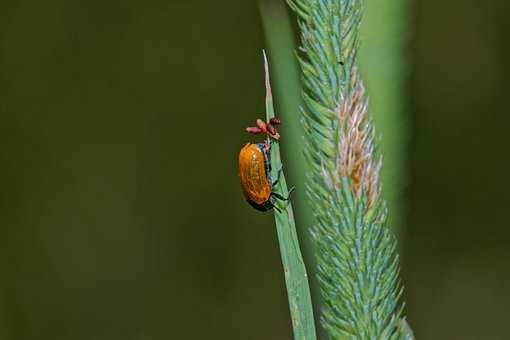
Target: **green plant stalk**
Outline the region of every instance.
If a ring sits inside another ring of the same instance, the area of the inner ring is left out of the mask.
[[[303,139],[304,132],[299,120],[300,113],[299,108],[302,103],[301,98],[301,90],[298,65],[294,55],[295,45],[291,22],[283,1],[275,0],[260,0],[259,6],[267,44],[271,57],[273,77],[272,82],[277,95],[275,99],[278,109],[278,116],[285,122],[281,127],[286,143],[281,147],[287,165],[288,173],[291,183],[305,183],[306,164],[303,153],[304,146]],[[308,204],[304,185],[298,185],[293,195],[293,201],[296,212],[298,234],[303,236],[301,242],[306,263],[311,263],[313,259],[308,255],[310,247],[308,232],[313,223],[313,214]]]
[[[301,253],[296,230],[294,216],[291,201],[276,203],[278,208],[274,212],[282,262],[283,267],[294,337],[297,340],[315,340],[316,336],[312,305],[306,269]],[[270,82],[268,61],[264,52],[266,95],[266,109],[267,121],[275,116],[274,111],[272,94]],[[267,141],[271,143],[271,174],[272,178],[277,178],[279,170],[283,168],[280,156],[280,150],[278,142],[272,141]],[[275,191],[286,197],[290,194],[287,187],[285,177],[282,170],[280,175],[279,182],[273,189]]]
[[[361,25],[361,34],[363,38],[363,42],[360,47],[359,60],[361,72],[365,81],[370,97],[371,110],[378,133],[381,137],[379,144],[381,152],[384,156],[384,165],[381,172],[381,179],[384,184],[383,193],[390,212],[388,216],[388,225],[397,235],[402,233],[402,222],[405,215],[405,206],[402,201],[403,191],[407,181],[405,166],[408,136],[408,119],[405,109],[406,98],[404,86],[404,81],[407,68],[405,64],[404,51],[404,45],[407,39],[408,0],[388,0],[383,2],[379,1],[366,1],[364,19]]]
[[[313,255],[313,245],[309,233],[314,222],[312,209],[307,201],[305,186],[306,178],[306,164],[304,156],[303,128],[299,120],[300,115],[299,108],[302,104],[301,97],[301,87],[299,75],[299,69],[294,52],[296,45],[291,19],[284,2],[280,0],[259,0],[259,8],[265,35],[265,41],[271,56],[272,72],[272,86],[275,92],[274,98],[279,117],[285,123],[280,127],[285,142],[282,146],[281,150],[286,166],[286,175],[290,182],[297,185],[292,195],[297,229],[304,260],[309,274],[309,281],[314,309],[314,315],[318,316],[319,304],[319,292],[314,270],[316,266],[315,259]]]

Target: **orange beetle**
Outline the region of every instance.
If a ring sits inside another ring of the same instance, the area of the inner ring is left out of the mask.
[[[247,143],[241,150],[239,154],[239,173],[240,181],[243,193],[246,199],[251,206],[260,211],[268,211],[274,208],[280,211],[274,204],[274,198],[288,201],[288,199],[279,194],[272,191],[272,188],[278,183],[278,179],[273,183],[271,179],[271,168],[269,156],[270,146],[266,143],[261,143],[255,144]]]

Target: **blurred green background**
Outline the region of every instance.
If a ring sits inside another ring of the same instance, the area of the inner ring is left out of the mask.
[[[219,339],[291,339],[291,330],[272,215],[256,212],[243,201],[238,185],[236,157],[240,146],[250,139],[242,129],[264,113],[261,51],[265,43],[256,1],[222,0],[150,1],[4,0],[0,3],[0,181],[0,339],[12,340]],[[408,209],[403,232],[403,280],[406,287],[407,312],[418,339],[509,339],[510,271],[508,202],[510,155],[508,148],[510,58],[508,0],[416,0],[410,5],[407,92],[401,100],[407,104],[411,135],[407,167],[409,171],[405,199]]]

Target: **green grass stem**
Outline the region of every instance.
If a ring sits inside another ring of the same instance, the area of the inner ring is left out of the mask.
[[[294,215],[291,202],[277,202],[278,207],[281,211],[275,210],[275,218],[282,262],[283,266],[294,337],[297,340],[316,340],[316,335],[310,291],[306,269],[302,256],[296,231]],[[266,108],[267,122],[271,118],[275,116],[273,104],[272,92],[270,83],[269,68],[267,58],[264,52],[266,93]],[[282,169],[282,164],[280,156],[280,148],[278,142],[272,141],[271,154],[271,174],[273,178],[277,178],[279,169]],[[280,176],[280,180],[273,190],[287,197],[289,193],[283,171]]]
[[[305,183],[306,164],[303,153],[304,147],[303,138],[304,132],[299,120],[300,116],[299,108],[302,103],[299,69],[294,51],[296,46],[291,20],[283,1],[261,0],[259,6],[265,34],[265,38],[271,58],[273,75],[272,82],[276,96],[275,100],[278,111],[278,116],[285,122],[281,127],[282,134],[285,142],[281,149],[287,166],[287,174],[292,183]],[[308,204],[304,185],[297,185],[293,197],[293,202],[296,209],[298,234],[300,235],[306,263],[312,263],[312,256],[307,256],[310,247],[308,233],[314,222],[312,210]]]
[[[389,0],[384,2],[378,1],[366,1],[364,19],[361,25],[361,33],[363,37],[359,55],[360,68],[370,97],[371,112],[377,127],[377,134],[381,136],[378,142],[380,150],[384,157],[384,165],[381,172],[381,179],[384,184],[383,189],[383,195],[387,203],[389,212],[387,225],[397,234],[401,233],[402,220],[405,215],[405,206],[403,202],[403,194],[407,179],[405,165],[409,135],[408,130],[408,116],[406,112],[407,97],[404,86],[407,70],[405,62],[404,48],[408,35],[407,21],[409,8],[407,0]]]

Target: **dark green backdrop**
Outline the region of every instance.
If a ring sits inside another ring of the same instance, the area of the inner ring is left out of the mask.
[[[236,159],[239,147],[249,139],[241,129],[264,111],[260,50],[264,41],[255,1],[223,0],[143,1],[3,0],[0,5],[0,339],[14,340],[271,339],[292,339],[272,216],[256,212],[243,202],[237,182]],[[510,235],[508,217],[510,156],[508,150],[510,53],[508,14],[510,7],[506,0],[417,0],[412,3],[409,92],[412,137],[409,161],[410,183],[406,191],[409,212],[405,228],[403,280],[406,286],[409,319],[419,339],[505,339],[510,333],[510,277],[508,239]]]

